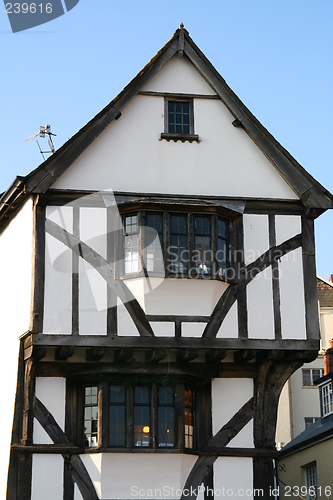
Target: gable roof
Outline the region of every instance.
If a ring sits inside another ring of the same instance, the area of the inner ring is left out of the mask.
[[[201,75],[214,90],[231,113],[235,117],[234,126],[241,126],[260,149],[273,164],[284,179],[309,209],[317,209],[314,215],[318,215],[327,209],[333,207],[333,196],[304,169],[279,143],[261,124],[230,88],[208,59],[204,55],[190,37],[187,30],[181,24],[167,43],[120,93],[101,111],[50,157],[37,168],[20,181],[18,189],[27,193],[45,193],[53,184],[101,133],[112,121],[119,118],[123,109],[172,57],[177,53],[181,57],[185,54]],[[8,203],[3,203],[11,190],[11,197],[14,183],[0,199],[0,219],[4,210],[8,210]]]

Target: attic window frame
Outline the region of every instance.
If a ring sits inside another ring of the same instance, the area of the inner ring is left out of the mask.
[[[194,113],[193,98],[192,98],[185,95],[181,97],[171,97],[169,96],[164,98],[164,133],[161,133],[161,139],[164,139],[168,141],[172,140],[176,142],[179,140],[183,142],[187,141],[192,142],[194,141],[199,142],[199,136],[196,134],[194,134]],[[182,103],[189,103],[189,133],[169,133],[169,102]]]

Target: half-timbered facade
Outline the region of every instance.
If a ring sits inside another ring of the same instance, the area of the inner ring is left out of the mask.
[[[12,335],[21,339],[7,494],[8,500],[69,500],[209,497],[214,496],[257,496],[252,488],[263,490],[263,498],[269,498],[273,480],[272,460],[276,455],[274,438],[279,394],[286,380],[303,362],[315,359],[319,346],[319,334],[313,228],[315,218],[333,206],[333,196],[314,180],[252,115],[194,43],[182,25],[170,40],[113,101],[47,160],[25,178],[18,178],[0,200],[2,265],[12,279],[23,279],[22,308],[30,308],[29,280],[32,275],[30,318],[18,325],[9,296],[3,312],[16,326]],[[19,249],[24,266],[11,266],[14,240],[17,234],[25,235]]]

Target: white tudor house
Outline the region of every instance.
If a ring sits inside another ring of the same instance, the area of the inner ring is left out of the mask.
[[[9,287],[2,300],[2,325],[9,325],[2,335],[21,341],[6,500],[80,500],[150,498],[208,498],[226,496],[271,498],[277,407],[281,388],[296,369],[318,356],[319,332],[314,245],[314,219],[333,206],[333,197],[279,144],[240,101],[181,25],[170,40],[114,100],[48,159],[26,177],[18,177],[0,199],[0,267]],[[15,300],[8,290],[16,282]]]

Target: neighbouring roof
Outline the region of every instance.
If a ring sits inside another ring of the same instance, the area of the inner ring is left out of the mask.
[[[319,276],[317,276],[317,287],[318,297],[319,303],[321,308],[326,307],[333,307],[333,283],[331,283],[327,280]]]
[[[10,210],[22,202],[25,196],[31,193],[45,193],[53,184],[113,120],[119,119],[123,109],[172,57],[177,53],[181,56],[185,55],[214,90],[235,118],[234,125],[243,127],[248,134],[260,149],[269,159],[284,179],[299,197],[305,206],[313,210],[313,215],[317,216],[325,210],[333,207],[333,196],[304,169],[289,153],[261,124],[230,88],[222,77],[190,37],[187,30],[181,25],[165,45],[122,91],[101,111],[50,157],[37,168],[23,178],[18,176],[12,185],[0,198],[0,229],[4,218],[8,218]]]
[[[304,449],[314,445],[322,441],[333,438],[333,414],[324,418],[320,418],[287,444],[283,448],[279,453],[281,458],[287,455],[293,454]]]

